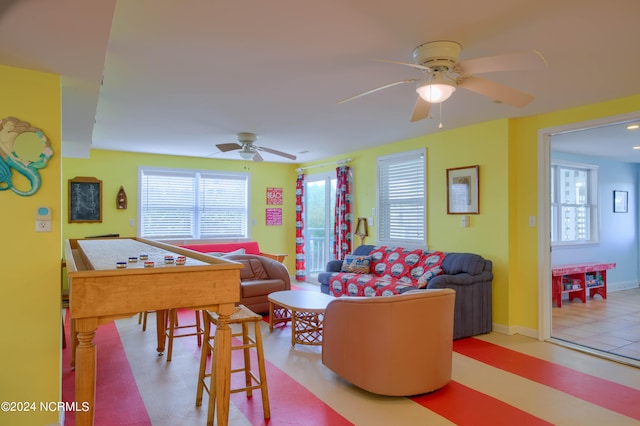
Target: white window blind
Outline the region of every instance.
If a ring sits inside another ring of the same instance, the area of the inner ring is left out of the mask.
[[[556,245],[569,244],[594,243],[598,241],[599,232],[598,223],[598,210],[597,197],[598,191],[597,166],[592,165],[568,163],[553,163],[551,170],[551,228],[552,244]]]
[[[426,155],[424,150],[417,150],[389,156],[379,157],[377,161],[377,205],[377,236],[378,244],[393,245],[426,246]]]
[[[164,239],[239,239],[248,238],[248,175],[243,173],[140,168],[139,175],[140,236],[145,238]]]

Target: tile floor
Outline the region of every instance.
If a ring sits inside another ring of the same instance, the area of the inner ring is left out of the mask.
[[[582,303],[576,299],[571,302],[563,302],[562,308],[553,307],[552,316],[552,337],[590,348],[607,352],[640,361],[640,288],[610,292],[606,301],[599,296]]]

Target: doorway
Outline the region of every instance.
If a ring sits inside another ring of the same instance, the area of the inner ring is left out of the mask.
[[[542,129],[539,134],[538,151],[539,196],[538,203],[539,231],[538,235],[539,261],[539,325],[538,332],[540,340],[547,340],[618,361],[640,366],[640,360],[630,361],[625,357],[621,358],[614,353],[586,346],[554,336],[553,322],[555,313],[559,311],[552,302],[551,285],[551,267],[554,259],[550,237],[553,232],[552,204],[551,200],[552,194],[552,147],[554,140],[558,141],[565,135],[582,131],[597,131],[623,123],[640,120],[640,113],[636,112],[607,118],[552,128]],[[610,205],[601,201],[599,209],[607,209],[602,212],[609,213]],[[606,140],[604,145],[609,152],[612,148],[612,140]],[[633,190],[638,186],[637,177],[633,183]],[[636,274],[634,291],[638,291]],[[638,247],[636,230],[635,245],[636,251]],[[594,310],[590,310],[586,315],[594,315]],[[633,223],[634,228],[638,230],[638,223]],[[580,302],[573,302],[579,309]],[[583,155],[596,155],[591,152]],[[568,309],[561,313],[567,315]],[[614,306],[613,299],[609,306]],[[601,200],[607,197],[600,195]],[[607,196],[610,188],[606,188]]]
[[[333,254],[334,232],[335,215],[334,214],[336,187],[335,171],[308,176],[305,182],[305,209],[304,214],[305,226],[304,231],[306,260],[305,264],[307,277],[315,281],[318,273],[324,271],[328,261],[334,258]]]

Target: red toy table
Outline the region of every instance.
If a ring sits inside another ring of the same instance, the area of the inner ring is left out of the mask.
[[[601,263],[593,262],[591,263],[584,263],[560,265],[552,267],[552,301],[556,303],[557,307],[562,307],[562,294],[568,294],[570,301],[577,297],[584,303],[586,303],[587,288],[589,291],[589,297],[593,298],[594,295],[599,294],[603,299],[607,298],[606,270],[616,268],[616,263]]]

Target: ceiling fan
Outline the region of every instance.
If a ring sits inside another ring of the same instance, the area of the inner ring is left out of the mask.
[[[379,61],[408,66],[423,72],[422,78],[410,78],[381,86],[342,100],[336,103],[341,104],[381,90],[405,83],[416,83],[417,100],[411,118],[411,123],[428,117],[431,104],[441,103],[449,98],[457,88],[466,89],[494,99],[498,101],[516,107],[524,107],[533,100],[533,96],[527,93],[474,75],[484,73],[542,68],[546,67],[546,59],[537,51],[526,53],[492,56],[460,61],[459,57],[462,47],[459,43],[451,41],[435,41],[422,44],[415,48],[412,54],[415,63],[409,63],[385,60]]]
[[[254,144],[258,137],[253,133],[243,132],[237,134],[238,143],[225,143],[216,145],[221,152],[226,152],[235,150],[239,150],[239,154],[244,160],[252,160],[256,162],[265,161],[258,151],[266,152],[287,158],[292,160],[296,160],[296,156],[273,149],[265,147],[261,147]]]

